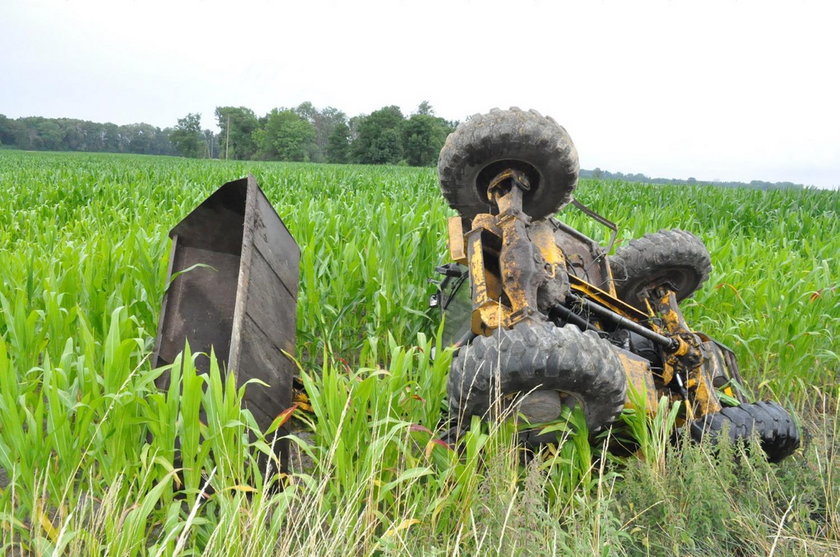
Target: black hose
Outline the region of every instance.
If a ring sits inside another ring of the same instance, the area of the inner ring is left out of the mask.
[[[591,324],[587,320],[576,314],[564,306],[555,306],[551,308],[550,313],[556,313],[567,322],[575,324],[583,331],[592,328]]]

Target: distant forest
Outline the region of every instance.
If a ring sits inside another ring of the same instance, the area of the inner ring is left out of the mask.
[[[774,189],[804,189],[805,185],[788,182],[772,182],[753,180],[748,183],[735,181],[705,180],[698,180],[691,177],[687,179],[651,178],[641,173],[629,174],[618,172],[610,172],[597,168],[593,170],[580,170],[580,177],[592,178],[604,180],[618,180],[632,182],[639,182],[651,184],[678,185],[697,185],[704,184],[725,187],[733,187],[767,190]]]
[[[28,117],[12,119],[0,114],[0,146],[31,150],[82,151],[169,155],[203,158],[373,164],[402,164],[414,166],[433,166],[447,135],[458,125],[434,115],[431,105],[424,100],[413,114],[405,117],[398,106],[387,106],[368,114],[348,118],[344,112],[332,107],[319,110],[307,101],[294,108],[277,108],[260,117],[247,107],[220,106],[215,109],[215,116],[220,132],[201,128],[201,114],[188,113],[172,127],[160,128],[145,124],[115,125],[65,118]]]
[[[0,114],[0,147],[30,150],[128,153],[242,160],[303,161],[313,162],[434,166],[446,137],[459,124],[436,116],[430,104],[423,100],[412,114],[405,116],[398,106],[386,106],[369,114],[349,117],[343,112],[331,106],[320,110],[307,101],[294,108],[277,108],[260,117],[247,107],[218,106],[214,113],[220,133],[201,128],[201,114],[188,113],[172,127],[160,128],[144,123],[120,125],[65,118],[25,117],[12,119]],[[756,180],[750,182],[716,181],[651,178],[643,174],[627,174],[596,169],[580,171],[581,177],[674,185],[710,184],[725,187],[744,187],[762,189],[800,189],[805,186],[788,182],[774,183]]]

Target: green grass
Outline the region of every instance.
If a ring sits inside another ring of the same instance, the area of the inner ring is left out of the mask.
[[[587,179],[578,186],[579,199],[621,225],[621,242],[661,228],[681,227],[703,237],[716,265],[708,284],[683,306],[690,324],[733,347],[755,398],[773,398],[794,409],[809,433],[805,448],[777,467],[754,456],[717,459],[702,446],[666,451],[659,423],[634,422],[639,437],[650,437],[642,458],[613,459],[572,433],[558,448],[530,461],[516,449],[510,424],[473,427],[458,454],[437,441],[450,354],[435,343],[438,319],[426,310],[433,267],[445,259],[445,219],[451,213],[438,191],[432,169],[182,160],[162,157],[0,152],[0,163],[0,466],[10,483],[0,490],[0,545],[6,553],[117,555],[196,554],[671,554],[833,554],[840,549],[840,491],[838,409],[840,362],[840,196],[837,192],[728,190],[709,187],[661,187]],[[215,373],[197,375],[188,355],[171,370],[177,379],[168,393],[157,392],[149,359],[166,277],[169,229],[220,184],[253,172],[302,248],[298,324],[298,356],[315,412],[292,441],[313,464],[305,473],[264,479],[257,469],[257,454],[271,452],[272,436],[248,436],[255,427],[249,412],[239,409],[241,390]],[[601,239],[605,233],[570,207],[561,218]],[[180,464],[175,457],[176,438],[183,450]]]

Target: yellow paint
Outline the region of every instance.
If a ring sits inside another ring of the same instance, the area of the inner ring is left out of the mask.
[[[652,415],[655,411],[657,407],[657,393],[648,361],[640,357],[626,351],[617,349],[616,351],[622,366],[629,385],[637,392],[644,393],[646,407],[645,412]],[[625,408],[635,408],[635,406],[630,400],[629,395],[625,401]]]
[[[645,319],[649,316],[634,307],[614,297],[607,292],[573,275],[569,275],[571,289],[580,293],[584,294],[589,298],[623,316],[636,321]]]
[[[465,264],[467,259],[464,242],[464,235],[461,216],[453,216],[448,219],[448,245],[451,259],[455,262]]]
[[[554,237],[554,229],[544,220],[533,222],[529,232],[529,236],[532,241],[537,247],[546,264],[556,269],[558,267],[565,269],[566,261],[562,251],[557,244]],[[555,276],[556,272],[553,268],[551,276]]]

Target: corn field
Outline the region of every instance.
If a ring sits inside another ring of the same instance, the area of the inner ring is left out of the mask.
[[[140,555],[416,555],[725,554],[833,555],[840,550],[840,430],[838,412],[840,361],[840,193],[653,186],[586,179],[578,185],[577,198],[620,225],[619,243],[662,228],[685,228],[704,239],[715,267],[708,284],[683,305],[688,323],[733,348],[754,399],[775,399],[795,412],[807,435],[803,449],[776,467],[755,454],[732,454],[739,448],[651,445],[642,457],[617,458],[568,427],[557,444],[535,458],[521,454],[512,424],[475,424],[456,449],[439,440],[451,351],[439,342],[440,316],[427,308],[435,266],[446,261],[445,219],[453,213],[440,195],[432,169],[186,160],[158,157],[0,151],[0,546],[5,554]],[[301,247],[297,358],[314,412],[296,414],[295,453],[307,463],[284,475],[260,473],[257,455],[271,452],[273,432],[258,432],[250,413],[240,408],[241,390],[214,365],[209,374],[197,374],[189,350],[173,366],[170,390],[160,393],[153,382],[162,371],[149,364],[167,272],[170,228],[219,185],[252,172]],[[606,232],[572,207],[558,218],[604,241]],[[655,433],[664,427],[665,411],[652,420],[626,415],[627,422]]]

